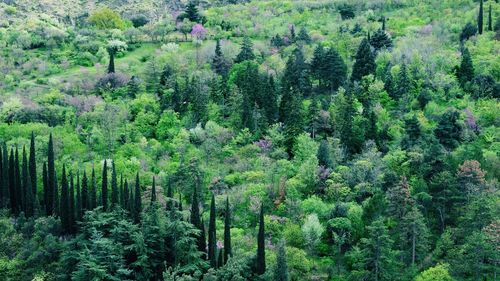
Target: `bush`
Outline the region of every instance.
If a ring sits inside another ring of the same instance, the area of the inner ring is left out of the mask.
[[[342,20],[345,20],[350,19],[355,17],[355,7],[346,3],[342,3],[338,8],[339,13],[340,13]]]
[[[460,35],[460,41],[464,41],[467,40],[471,37],[476,35],[477,31],[478,31],[476,26],[469,22],[469,23],[466,24],[462,30],[461,34]]]

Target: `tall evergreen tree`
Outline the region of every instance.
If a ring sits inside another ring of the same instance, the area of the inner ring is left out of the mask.
[[[255,55],[253,52],[253,44],[250,38],[248,37],[244,37],[240,52],[235,59],[235,63],[240,63],[247,60],[251,60],[255,59]]]
[[[34,202],[38,201],[37,176],[36,159],[35,140],[34,133],[32,130],[30,142],[29,163],[29,172],[32,190],[33,198],[33,202]]]
[[[105,159],[104,161],[102,173],[101,193],[101,202],[103,209],[103,211],[107,211],[108,195],[108,186],[107,167],[107,162]]]
[[[407,69],[406,63],[404,61],[401,66],[400,70],[398,74],[396,83],[395,88],[395,97],[397,100],[403,98],[409,93],[411,84]]]
[[[492,14],[492,7],[491,2],[489,6],[488,17],[488,31],[493,31]]]
[[[50,200],[49,201],[50,189],[48,183],[48,179],[47,162],[44,162],[43,165],[42,170],[42,174],[43,192],[43,196],[44,210],[46,213],[48,208],[47,205],[48,205]],[[48,215],[47,213],[44,214]]]
[[[112,161],[112,167],[111,186],[111,205],[113,208],[119,204],[119,195],[116,170],[115,163],[115,161]]]
[[[61,223],[64,232],[66,233],[70,233],[71,231],[71,226],[70,207],[69,190],[68,183],[66,175],[66,168],[64,163],[63,165],[61,179],[61,190],[60,205],[61,213],[60,211]]]
[[[338,52],[335,48],[331,47],[325,52],[323,59],[323,71],[322,75],[325,79],[325,86],[332,92],[336,91],[339,87],[343,85],[347,78],[347,67],[342,58]]]
[[[184,13],[185,18],[189,19],[189,21],[194,22],[200,22],[201,18],[199,14],[197,6],[195,1],[194,0],[190,0],[192,1],[189,1],[186,7],[185,14]]]
[[[32,185],[30,177],[30,172],[29,170],[27,157],[25,148],[23,145],[22,174],[22,188],[24,195],[23,194],[24,202],[24,211],[26,216],[31,218],[34,214],[35,208],[33,191],[31,185]]]
[[[0,208],[2,208],[6,207],[5,201],[6,203],[7,197],[5,196],[4,173],[4,169],[3,156],[3,152],[1,148],[0,149]]]
[[[214,57],[213,57],[211,66],[214,72],[220,75],[225,76],[227,75],[229,69],[229,65],[224,56],[221,49],[220,40],[216,41],[215,53]]]
[[[137,224],[140,220],[140,214],[142,210],[142,204],[141,191],[139,178],[139,174],[137,171],[135,185],[134,204],[134,209],[133,207],[134,215],[134,220]]]
[[[167,185],[166,205],[166,209],[167,211],[171,211],[174,209],[173,202],[173,193],[172,188],[171,177],[169,177]]]
[[[302,27],[299,32],[298,36],[298,40],[302,41],[307,44],[310,44],[311,42],[311,38],[308,33],[306,29],[303,27]]]
[[[225,218],[224,225],[224,260],[223,258],[224,264],[225,264],[232,255],[231,240],[231,212],[229,204],[229,200],[230,199],[226,198]]]
[[[10,207],[13,213],[17,215],[18,209],[18,203],[16,195],[16,190],[17,186],[16,185],[15,164],[15,157],[13,148],[12,147],[10,152],[9,159],[9,164],[8,173],[9,185],[10,203]]]
[[[129,204],[130,197],[129,196],[130,190],[129,192],[128,182],[126,178],[124,182],[123,192],[124,194],[123,209],[128,210],[130,211]]]
[[[85,211],[90,209],[90,196],[89,191],[88,180],[87,175],[85,170],[84,169],[83,173],[81,189],[81,202],[82,216],[85,212]]]
[[[264,274],[266,270],[265,251],[265,235],[264,216],[263,205],[261,205],[260,211],[259,222],[259,226],[257,242],[257,251],[255,269],[255,273],[259,275],[260,275]]]
[[[460,115],[458,111],[454,109],[448,110],[439,117],[437,126],[434,130],[434,134],[442,145],[449,149],[453,149],[458,145],[461,138],[462,126],[459,122],[459,117]]]
[[[75,205],[75,188],[74,175],[72,171],[70,171],[69,174],[70,181],[69,190],[69,210],[63,210],[63,212],[67,212],[69,213],[70,227],[71,232],[75,232],[75,223],[76,219],[75,216],[76,210]]]
[[[415,266],[417,262],[421,262],[427,256],[429,248],[428,240],[429,236],[429,233],[422,214],[416,205],[417,204],[412,204],[403,218],[401,222],[402,225],[401,230],[402,244],[403,248],[400,250],[404,251],[404,258],[407,264]]]
[[[199,203],[198,184],[195,184],[194,189],[193,187],[193,192],[191,204],[190,221],[193,226],[195,226],[196,229],[200,230],[200,234],[197,235],[197,246],[199,251],[204,253],[206,250],[206,243],[204,233],[204,228],[201,219],[200,214]]]
[[[474,68],[470,53],[468,49],[469,48],[464,48],[464,49],[462,53],[462,58],[460,66],[457,69],[456,75],[463,89],[467,84],[467,83],[472,81],[474,77]]]
[[[53,210],[54,208],[54,214],[58,217],[60,217],[60,197],[59,188],[57,182],[57,181],[53,183],[55,184],[53,193],[54,195],[54,205]],[[57,179],[57,175],[55,171],[54,178]]]
[[[125,208],[125,196],[124,189],[123,174],[120,174],[120,178],[119,193],[118,191],[119,197],[119,205],[123,207],[124,210]]]
[[[21,210],[22,212],[24,204],[23,199],[23,190],[21,178],[20,162],[19,157],[19,151],[17,147],[16,146],[15,153],[14,163],[15,189],[15,195],[17,204],[16,213],[17,215]]]
[[[49,135],[48,150],[47,175],[48,190],[48,194],[47,198],[48,200],[46,203],[46,214],[51,216],[54,212],[54,208],[56,204],[59,204],[55,201],[56,191],[57,193],[56,184],[56,178],[54,158],[54,152],[53,139],[52,134]]]
[[[483,32],[483,25],[484,13],[483,4],[483,0],[480,0],[480,4],[479,8],[478,19],[477,24],[478,22],[478,30],[479,34],[482,34]]]
[[[212,193],[212,196],[210,208],[210,217],[209,221],[208,238],[208,258],[210,262],[210,266],[213,268],[217,268],[217,248],[216,227],[216,212],[215,201],[215,197]]]
[[[278,245],[278,248],[276,265],[274,273],[274,281],[288,281],[289,279],[288,267],[286,258],[285,241],[281,240]]]
[[[95,171],[94,165],[92,168],[91,177],[91,182],[89,196],[89,210],[92,210],[96,208],[97,206],[97,185]]]
[[[2,190],[0,190],[2,192],[3,196],[3,203],[1,207],[9,207],[10,203],[9,181],[9,160],[7,147],[6,143],[3,143],[2,148],[3,154],[2,152],[2,157],[0,160],[2,163],[2,169],[1,174],[2,172],[1,182]]]
[[[75,207],[76,211],[75,215],[76,221],[81,221],[83,216],[82,209],[83,209],[81,189],[79,172],[77,172],[76,183],[76,202]]]
[[[375,57],[371,49],[369,41],[365,37],[362,41],[358,48],[355,58],[355,64],[354,62],[351,78],[352,81],[360,81],[362,77],[374,73],[376,68],[375,61]]]
[[[370,45],[373,46],[376,51],[380,50],[384,48],[391,48],[393,44],[392,41],[391,37],[386,33],[384,29],[378,29],[373,35],[370,39]]]
[[[155,181],[155,177],[153,176],[152,182],[151,199],[151,208],[157,200],[156,187]]]

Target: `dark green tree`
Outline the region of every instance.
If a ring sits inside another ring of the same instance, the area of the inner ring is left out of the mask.
[[[405,128],[406,136],[403,138],[402,143],[403,148],[408,148],[412,146],[417,143],[421,135],[421,128],[420,123],[415,114],[410,118],[405,119]]]
[[[462,127],[459,123],[459,112],[454,109],[449,109],[443,114],[439,117],[437,126],[434,130],[435,135],[441,144],[445,147],[449,149],[453,149],[459,144],[461,137],[462,131]]]
[[[66,175],[66,167],[64,163],[63,165],[61,177],[61,187],[60,208],[61,210],[60,215],[62,228],[63,230],[66,234],[71,233],[72,229],[71,228],[71,220],[69,190],[68,183]]]
[[[354,62],[351,78],[352,81],[360,81],[362,77],[374,73],[376,68],[375,61],[375,57],[371,49],[370,43],[369,43],[368,39],[364,38],[358,48],[357,52],[355,56],[355,64]]]
[[[83,211],[82,213],[83,208],[82,199],[81,187],[80,180],[79,172],[77,172],[76,183],[76,196],[75,211],[76,209],[75,217],[76,221],[81,221],[83,216]]]
[[[407,96],[410,90],[411,84],[407,69],[406,63],[404,61],[401,65],[401,67],[397,77],[397,79],[395,87],[394,97],[397,101],[398,100]]]
[[[229,200],[230,199],[226,198],[225,218],[224,225],[224,260],[223,258],[224,263],[221,266],[225,265],[230,257],[232,256],[231,239],[231,212],[229,204]]]
[[[206,244],[204,232],[204,227],[200,216],[199,201],[198,186],[199,185],[195,184],[193,191],[191,203],[191,210],[190,221],[193,226],[200,231],[196,236],[197,240],[197,245],[198,251],[205,253],[206,249]]]
[[[488,13],[488,29],[486,30],[490,31],[493,31],[492,13],[492,6],[490,2]]]
[[[142,210],[142,204],[141,191],[139,178],[139,174],[137,171],[135,185],[134,204],[133,211],[134,216],[134,220],[137,224],[140,220],[140,214]]]
[[[75,231],[76,223],[75,224],[76,218],[75,189],[74,176],[72,171],[70,171],[69,174],[70,181],[69,196],[69,210],[68,210],[70,222],[70,228],[72,233]]]
[[[188,19],[192,22],[200,22],[201,20],[197,6],[195,1],[189,1],[186,7],[185,14],[184,12],[184,17]]]
[[[156,188],[155,177],[153,176],[152,182],[151,199],[150,205],[153,206],[157,200]]]
[[[32,217],[35,212],[35,207],[33,191],[31,185],[32,185],[30,177],[30,173],[29,169],[25,146],[23,146],[22,167],[22,186],[24,206],[24,212],[27,217]]]
[[[462,53],[462,58],[460,66],[457,68],[456,75],[463,89],[469,82],[471,82],[474,78],[474,68],[470,53],[468,49],[469,48],[464,48],[463,52]]]
[[[7,207],[6,200],[7,202],[7,198],[5,195],[4,173],[4,172],[3,153],[1,147],[0,150],[0,208],[1,208]]]
[[[342,58],[336,49],[332,47],[327,50],[323,57],[323,64],[321,76],[325,79],[325,87],[332,92],[336,91],[339,87],[343,85],[347,79],[347,67]]]
[[[384,48],[391,48],[393,45],[391,37],[390,37],[384,29],[379,29],[371,36],[370,41],[370,45],[373,46],[376,51],[378,51]]]
[[[19,151],[17,147],[16,146],[15,152],[14,163],[15,191],[14,189],[17,204],[16,213],[17,214],[19,214],[19,212],[23,211],[24,202],[23,197],[24,197],[23,188],[23,184],[21,180],[21,171],[19,155]]]
[[[89,210],[92,210],[96,208],[97,206],[97,185],[95,171],[94,167],[92,167],[91,178],[90,188],[89,197]]]
[[[47,210],[46,205],[47,205],[49,201],[48,197],[50,193],[48,183],[48,179],[47,162],[44,162],[43,164],[42,171],[42,175],[43,193],[43,205],[45,209],[44,210],[46,213]],[[46,216],[47,214],[45,213]]]
[[[260,210],[259,223],[259,227],[257,241],[257,253],[255,263],[255,273],[259,275],[260,275],[264,274],[266,270],[265,251],[265,234],[264,215],[263,206],[262,204]]]
[[[129,210],[131,210],[129,206],[130,206],[130,197],[129,195],[131,190],[129,190],[128,180],[126,178],[124,182],[123,192],[124,196],[123,205],[123,209],[131,211]]]
[[[466,24],[462,30],[460,36],[460,41],[462,42],[467,40],[471,37],[476,35],[478,31],[477,27],[471,23],[470,22]]]
[[[113,208],[119,205],[119,194],[117,178],[115,163],[115,161],[112,161],[112,167],[111,186],[111,205]]]
[[[212,65],[211,63],[212,70],[216,73],[220,75],[224,76],[228,75],[229,65],[223,54],[221,49],[220,40],[217,40],[216,43],[215,54],[212,60]]]
[[[250,38],[248,37],[244,37],[240,52],[235,59],[235,63],[240,63],[247,60],[253,60],[255,59],[255,55],[253,52],[253,44]]]
[[[8,179],[9,185],[10,203],[10,207],[13,213],[16,214],[18,213],[18,205],[19,203],[17,199],[16,192],[17,187],[16,182],[16,176],[15,171],[16,173],[15,164],[15,157],[13,148],[11,148],[9,158]]]
[[[56,184],[54,156],[54,152],[53,139],[52,134],[49,135],[48,150],[47,175],[48,189],[48,193],[46,205],[46,214],[51,216],[54,212],[54,208],[56,204],[59,204],[55,200],[56,193],[57,191]]]
[[[37,177],[36,162],[35,141],[34,132],[32,132],[31,135],[30,143],[29,162],[29,172],[32,190],[33,196],[33,202],[37,202],[38,200]]]
[[[114,59],[116,52],[115,48],[109,47],[107,49],[109,56],[108,73],[115,73],[115,66]]]
[[[85,170],[84,169],[83,173],[81,189],[81,204],[82,214],[84,214],[86,210],[89,210],[90,208],[90,201],[88,181],[87,175]]]
[[[304,42],[304,43],[309,44],[310,44],[312,40],[311,39],[307,31],[304,27],[302,27],[299,32],[297,39]]]
[[[215,196],[212,194],[210,209],[209,227],[208,232],[208,258],[210,262],[210,266],[213,268],[217,268],[217,248],[216,227],[216,213],[215,200]]]
[[[107,206],[108,200],[108,185],[107,166],[107,160],[104,160],[103,168],[102,172],[101,193],[101,202],[103,209],[103,211],[107,211],[108,204]]]
[[[0,207],[4,207],[5,208],[9,207],[10,203],[9,181],[9,160],[7,146],[5,142],[4,142],[2,146],[2,157],[0,160],[1,163],[2,161],[1,180],[1,189],[3,201]]]
[[[483,23],[484,15],[483,0],[480,0],[480,3],[478,17],[477,24],[478,22],[478,30],[479,34],[482,34],[483,32]]]
[[[278,245],[277,257],[276,266],[274,272],[274,281],[288,281],[289,279],[288,267],[287,263],[285,245],[285,241],[281,240]]]
[[[416,204],[412,204],[406,213],[401,222],[402,227],[401,228],[402,246],[403,256],[406,263],[415,266],[417,262],[422,262],[427,255],[429,250],[429,232],[423,216]]]
[[[317,156],[319,165],[323,166],[327,168],[332,168],[333,166],[333,161],[331,158],[331,154],[330,145],[327,140],[322,140],[318,149]]]

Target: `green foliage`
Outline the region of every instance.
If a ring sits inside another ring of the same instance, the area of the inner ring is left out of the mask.
[[[124,29],[126,25],[118,13],[109,8],[105,7],[93,11],[90,15],[88,19],[89,23],[95,26],[99,29]]]

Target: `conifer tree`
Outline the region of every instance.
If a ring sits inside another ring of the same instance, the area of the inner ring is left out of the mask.
[[[20,162],[19,157],[19,151],[17,147],[16,147],[15,151],[14,166],[15,186],[15,191],[16,201],[17,203],[16,214],[20,214],[18,213],[23,210],[24,203],[23,200],[23,190],[21,178]]]
[[[24,211],[26,216],[31,218],[34,214],[34,209],[35,211],[34,204],[35,206],[34,201],[33,191],[31,185],[32,185],[30,177],[30,172],[28,166],[28,162],[25,148],[23,145],[22,174],[22,188],[24,195],[23,194],[24,202]]]
[[[255,273],[259,275],[260,275],[264,274],[266,270],[265,251],[265,239],[264,218],[263,205],[261,205],[260,211],[259,222],[259,226],[257,242],[257,251],[255,269]]]
[[[336,91],[341,85],[343,85],[347,78],[347,67],[343,60],[336,49],[332,47],[327,50],[324,56],[324,73],[322,73],[322,76],[325,77],[326,87],[332,92]]]
[[[76,211],[75,216],[76,214],[76,221],[81,221],[83,216],[82,209],[83,204],[82,203],[82,196],[81,192],[80,179],[79,172],[77,172],[76,183],[76,202],[75,207]]]
[[[113,208],[117,206],[119,203],[119,198],[118,187],[116,170],[114,161],[112,161],[112,167],[111,186],[111,205]]]
[[[43,165],[42,170],[42,174],[43,192],[43,199],[45,210],[43,211],[47,212],[47,205],[49,204],[48,202],[50,201],[48,197],[49,197],[50,193],[48,182],[48,175],[47,166],[47,162],[44,162]],[[48,215],[47,213],[44,214]]]
[[[82,216],[85,212],[85,211],[90,209],[90,197],[88,184],[88,180],[87,175],[85,170],[84,170],[82,179],[81,192],[81,202]]]
[[[479,34],[482,34],[483,32],[483,25],[484,13],[483,4],[483,0],[480,0],[480,3],[478,17],[478,30]]]
[[[10,207],[13,213],[17,215],[18,209],[18,203],[16,195],[16,190],[17,186],[16,185],[15,164],[15,157],[13,148],[12,147],[10,152],[9,159],[9,164],[8,173],[9,185],[10,203]]]
[[[185,13],[185,17],[190,20],[188,21],[195,22],[200,22],[200,17],[197,6],[195,2],[196,1],[190,0],[192,1],[189,1],[186,7]]]
[[[48,150],[47,175],[48,190],[48,194],[47,198],[48,200],[46,203],[46,211],[47,215],[52,215],[54,212],[54,208],[56,204],[58,204],[55,200],[57,190],[56,186],[55,167],[54,158],[54,154],[53,139],[52,134],[49,135]]]
[[[470,53],[468,49],[469,48],[464,48],[463,52],[462,53],[462,58],[461,63],[457,70],[456,74],[462,88],[464,88],[467,84],[467,83],[472,81],[474,77],[474,69]]]
[[[91,178],[91,182],[89,196],[89,210],[92,210],[96,208],[97,206],[97,185],[95,171],[94,165],[92,168]]]
[[[68,182],[66,176],[66,168],[64,163],[63,165],[61,179],[61,190],[60,205],[61,213],[60,211],[61,223],[64,232],[66,233],[70,233],[71,231],[71,227],[70,206],[69,191]]]
[[[216,230],[216,212],[215,201],[215,197],[212,193],[212,196],[210,208],[210,217],[209,221],[208,238],[208,258],[210,262],[210,266],[213,268],[217,267],[217,245]]]
[[[220,40],[217,40],[216,43],[215,54],[212,60],[212,64],[211,65],[214,72],[220,75],[225,76],[227,75],[229,68],[228,62],[225,59],[221,49]]]
[[[29,162],[29,172],[32,190],[33,198],[33,202],[34,202],[38,201],[37,176],[36,159],[35,140],[34,133],[32,130],[30,143]]]
[[[108,191],[108,187],[107,168],[107,162],[105,159],[104,161],[102,173],[101,193],[101,202],[103,209],[103,211],[107,211]]]
[[[75,232],[75,220],[76,222],[75,213],[76,210],[75,205],[75,189],[74,176],[72,171],[70,171],[69,174],[70,181],[69,190],[69,209],[67,210],[63,210],[63,212],[68,212],[69,214],[70,228],[71,232]]]
[[[229,204],[229,200],[230,199],[226,198],[225,218],[224,225],[224,257],[223,261],[225,262],[221,266],[225,264],[232,255],[231,240],[231,212]]]
[[[355,64],[354,62],[351,78],[352,81],[360,81],[362,77],[371,74],[375,73],[375,57],[371,49],[369,41],[365,37],[362,41],[358,48],[357,52],[355,56]]]
[[[193,226],[201,231],[201,232],[197,237],[197,246],[199,251],[204,253],[206,250],[206,244],[204,232],[204,228],[201,220],[199,206],[198,184],[194,184],[193,192],[191,204],[191,210],[190,221]]]
[[[307,44],[309,44],[311,43],[311,39],[307,31],[304,27],[302,27],[299,32],[298,36],[298,40],[302,41]]]
[[[403,98],[409,93],[410,89],[410,80],[408,74],[407,67],[405,62],[403,62],[399,71],[397,79],[395,97],[397,100]]]
[[[172,189],[171,178],[169,177],[168,181],[167,192],[167,196],[166,201],[167,199],[166,206],[166,210],[169,211],[170,211],[174,209],[173,202],[173,193]]]
[[[126,180],[125,178],[123,190],[124,198],[123,205],[123,209],[128,210],[130,211],[129,204],[130,197],[129,196],[130,191],[129,190],[127,178]]]
[[[288,281],[289,279],[288,267],[286,258],[285,241],[281,240],[278,245],[278,248],[276,265],[274,273],[274,281]]]
[[[54,195],[54,205],[53,210],[54,208],[54,214],[58,217],[60,217],[60,197],[59,188],[57,182],[53,183],[55,184],[53,193]],[[57,175],[55,171],[54,178],[57,179]]]
[[[133,210],[134,212],[134,220],[137,224],[140,220],[140,214],[142,210],[141,190],[140,185],[139,177],[139,173],[137,171],[135,185],[134,204]]]
[[[488,31],[493,31],[492,14],[492,7],[491,2],[489,6],[488,17]]]
[[[370,45],[373,46],[376,51],[380,50],[384,48],[389,48],[393,45],[391,37],[386,33],[384,29],[378,29],[372,36],[370,39]]]
[[[5,191],[4,193],[5,188],[4,181],[4,172],[3,157],[3,153],[1,147],[0,149],[0,208],[6,207],[6,205],[5,203],[7,199],[7,197],[5,197]]]
[[[355,135],[354,124],[354,117],[356,113],[354,106],[354,99],[351,88],[349,89],[341,96],[340,104],[339,102],[338,121],[337,128],[341,142],[346,148],[348,153],[352,155],[359,152],[361,148],[361,144],[357,140]]]
[[[324,167],[328,168],[332,168],[333,166],[333,162],[331,158],[330,144],[329,144],[327,140],[322,140],[318,149],[317,156],[318,160],[318,164]]]
[[[240,63],[247,60],[251,60],[255,59],[255,55],[253,52],[253,44],[249,37],[244,37],[240,52],[235,59],[235,63]]]
[[[2,148],[3,154],[2,152],[2,157],[0,160],[2,163],[2,169],[1,173],[2,173],[1,181],[2,189],[1,191],[3,195],[3,203],[1,207],[5,207],[5,208],[9,207],[10,203],[9,181],[9,163],[8,152],[7,148],[6,143],[3,143]]]
[[[417,204],[413,204],[402,219],[401,224],[402,249],[407,264],[414,266],[425,258],[428,253],[429,247],[428,241],[429,233],[422,214],[416,205]]]
[[[151,204],[150,202],[151,207],[153,206],[157,199],[156,190],[155,178],[153,175],[152,183],[151,200]]]

